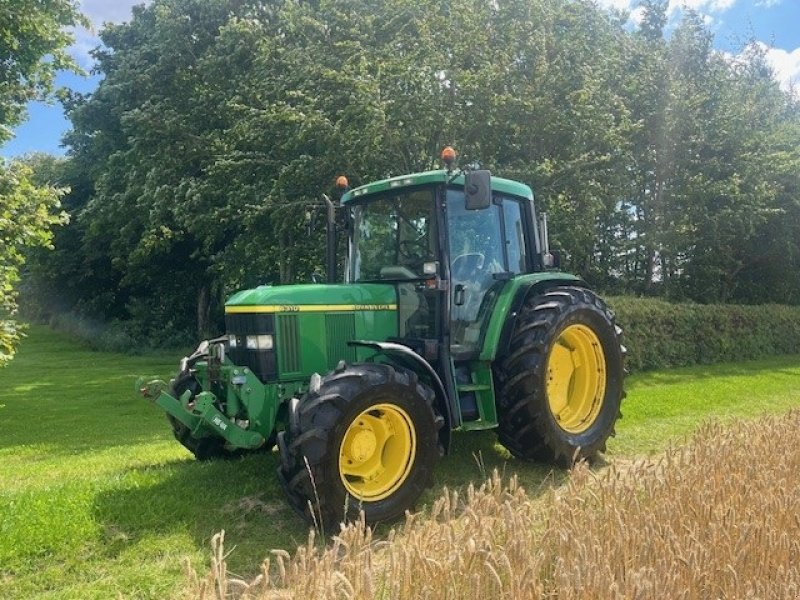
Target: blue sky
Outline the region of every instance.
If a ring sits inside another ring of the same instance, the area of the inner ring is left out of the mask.
[[[670,0],[670,19],[673,24],[680,18],[682,7],[689,7],[704,15],[707,24],[714,33],[716,46],[721,50],[734,54],[740,51],[743,43],[752,37],[769,47],[767,56],[783,86],[787,88],[791,80],[800,85],[800,0]],[[11,157],[35,151],[63,154],[65,149],[60,146],[61,137],[70,127],[59,104],[45,104],[36,102],[29,105],[29,119],[15,130],[16,137],[0,148],[0,156]],[[120,22],[129,20],[132,5],[143,4],[142,0],[81,0],[81,10],[92,20],[94,32],[82,29],[75,32],[76,42],[70,52],[88,72],[93,64],[88,52],[100,43],[96,35],[104,22]],[[100,79],[97,75],[84,78],[71,74],[61,74],[57,80],[57,84],[82,92],[91,92]],[[597,4],[609,8],[630,11],[632,23],[637,20],[639,0],[594,0]]]

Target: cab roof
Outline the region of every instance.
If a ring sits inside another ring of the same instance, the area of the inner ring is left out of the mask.
[[[344,204],[357,200],[365,196],[399,188],[430,184],[445,183],[449,182],[452,186],[464,186],[464,176],[462,172],[453,178],[453,173],[445,170],[433,170],[394,177],[370,183],[353,189],[345,193],[340,200]],[[533,193],[530,187],[522,183],[504,178],[491,176],[492,190],[524,198],[529,200],[533,200]]]

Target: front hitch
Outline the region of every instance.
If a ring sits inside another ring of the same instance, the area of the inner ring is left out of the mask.
[[[231,447],[253,449],[258,448],[265,443],[265,437],[258,432],[243,428],[225,414],[219,410],[216,395],[210,391],[201,391],[195,395],[188,388],[177,398],[172,386],[161,379],[140,377],[136,381],[136,390],[146,399],[157,405],[174,418],[188,428],[194,438],[200,439],[211,436],[223,437]],[[180,371],[177,378],[192,373],[191,369],[199,360],[206,360],[209,380],[219,383],[222,365],[225,361],[225,336],[212,340],[203,341],[192,354],[182,359],[180,363]]]
[[[166,389],[168,388],[168,384],[162,380],[158,379],[152,379],[148,377],[138,377],[135,382],[135,390],[146,399],[153,401]]]

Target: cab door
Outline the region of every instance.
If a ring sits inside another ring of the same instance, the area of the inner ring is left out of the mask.
[[[447,196],[447,219],[451,282],[451,320],[450,325],[451,353],[456,360],[474,358],[480,353],[485,328],[492,313],[496,297],[507,280],[527,270],[527,261],[523,222],[524,214],[520,202],[510,197],[495,194],[492,203],[488,208],[480,210],[466,210],[463,192],[459,190],[449,190]]]

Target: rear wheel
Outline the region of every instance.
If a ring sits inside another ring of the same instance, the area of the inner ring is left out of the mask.
[[[331,530],[341,521],[352,520],[363,510],[368,524],[395,519],[412,507],[424,489],[432,484],[434,467],[440,455],[438,432],[444,421],[433,409],[434,392],[418,381],[416,374],[383,364],[358,364],[342,367],[322,378],[314,377],[309,391],[301,401],[290,403],[289,429],[279,434],[278,444],[281,455],[280,477],[294,505],[309,521],[316,522],[321,528]]]
[[[602,300],[591,291],[573,287],[559,287],[529,299],[520,312],[507,354],[499,359],[495,367],[498,394],[499,422],[498,431],[500,440],[515,456],[556,462],[568,466],[576,459],[589,458],[604,450],[608,437],[613,435],[623,393],[623,355],[613,315]]]

